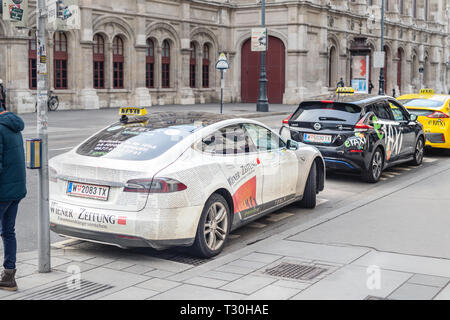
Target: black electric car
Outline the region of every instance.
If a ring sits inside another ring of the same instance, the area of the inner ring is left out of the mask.
[[[417,120],[417,116],[410,114],[398,101],[391,97],[362,94],[351,94],[352,90],[347,93],[335,93],[316,97],[302,102],[294,113],[284,121],[279,134],[285,139],[291,139],[303,143],[313,145],[320,150],[326,163],[327,169],[336,171],[359,172],[365,180],[373,183],[379,180],[382,172],[385,168],[408,161],[415,165],[419,165],[423,162],[425,140],[422,126]]]

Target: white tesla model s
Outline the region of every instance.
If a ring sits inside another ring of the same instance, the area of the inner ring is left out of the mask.
[[[146,115],[145,109],[135,108],[122,108],[120,121],[98,132],[73,149],[50,160],[50,216],[51,230],[64,236],[125,247],[150,247],[161,249],[173,246],[192,246],[196,254],[203,257],[211,257],[221,252],[231,231],[264,215],[294,202],[304,207],[315,208],[316,194],[323,190],[325,174],[323,157],[316,148],[289,140],[285,142],[277,134],[260,122],[210,113],[190,112],[171,113],[163,112]]]

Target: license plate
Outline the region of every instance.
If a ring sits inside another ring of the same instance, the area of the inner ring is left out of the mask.
[[[331,144],[332,140],[332,136],[330,135],[323,135],[311,134],[305,133],[304,136],[304,140],[305,142],[322,143]]]
[[[103,186],[88,184],[73,182],[69,181],[67,189],[67,195],[71,196],[94,199],[106,201],[108,200],[109,192],[110,187],[106,186]]]

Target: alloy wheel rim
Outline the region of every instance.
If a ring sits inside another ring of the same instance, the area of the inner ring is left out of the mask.
[[[416,160],[419,164],[422,160],[424,155],[424,151],[423,144],[422,140],[419,140],[417,144],[416,151]]]
[[[227,211],[224,205],[219,202],[214,202],[208,210],[204,228],[204,233],[206,244],[210,250],[214,251],[220,248],[223,244],[226,238],[228,226],[228,216]]]
[[[372,164],[373,174],[374,178],[377,179],[381,174],[382,164],[381,153],[378,151],[377,151],[374,156]]]

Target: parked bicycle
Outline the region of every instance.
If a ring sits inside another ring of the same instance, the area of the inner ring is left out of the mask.
[[[49,112],[50,111],[55,111],[58,109],[59,105],[59,100],[58,96],[56,96],[52,95],[52,91],[49,91],[48,94],[48,100],[47,104]],[[36,101],[35,108],[35,112],[37,112],[37,99]]]

